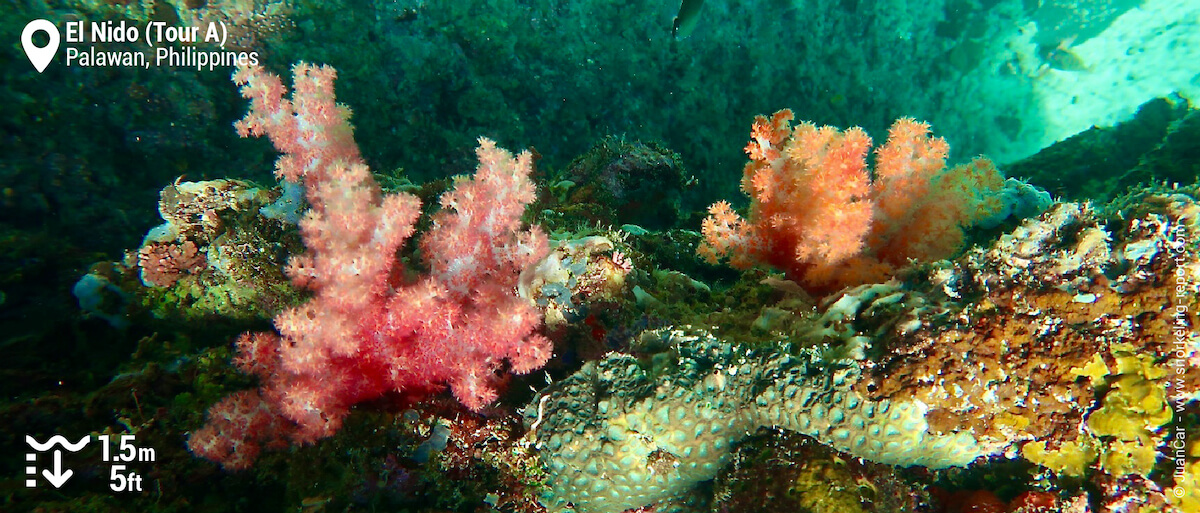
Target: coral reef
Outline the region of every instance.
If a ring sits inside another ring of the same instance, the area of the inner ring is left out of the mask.
[[[1195,332],[1176,328],[1195,325],[1197,250],[1197,206],[1193,196],[1160,189],[1135,193],[1104,208],[1104,218],[1092,207],[1061,203],[1038,219],[1028,221],[987,249],[977,248],[957,260],[932,265],[904,281],[912,286],[873,296],[854,315],[837,317],[835,339],[865,332],[867,340],[888,342],[868,348],[871,369],[855,388],[870,398],[904,397],[928,403],[931,428],[968,428],[982,440],[1009,440],[1021,455],[1066,479],[1080,475],[1106,489],[1103,501],[1166,501],[1149,479],[1159,467],[1164,434],[1182,425],[1195,403],[1200,374],[1194,363],[1200,348]],[[971,365],[946,365],[953,361],[968,361]]]
[[[644,333],[642,342],[656,348],[651,356],[611,355],[548,389],[526,412],[550,475],[547,506],[559,510],[569,503],[578,511],[614,512],[682,496],[697,481],[711,478],[732,459],[730,446],[759,427],[773,426],[795,431],[869,461],[936,468],[967,465],[981,455],[1021,455],[1066,477],[1083,476],[1109,485],[1105,501],[1144,499],[1167,505],[1148,479],[1156,467],[1162,431],[1178,420],[1168,402],[1168,369],[1175,369],[1170,387],[1193,392],[1174,399],[1178,405],[1193,404],[1200,389],[1200,368],[1189,363],[1200,354],[1200,338],[1172,326],[1193,325],[1200,265],[1200,208],[1188,194],[1149,190],[1106,206],[1106,221],[1090,206],[1064,202],[1026,222],[987,248],[976,248],[956,259],[908,268],[891,282],[855,287],[824,301],[802,337],[808,349],[750,349],[702,335],[683,336],[670,330]],[[918,454],[886,449],[888,433],[925,439],[900,446],[923,449]],[[872,428],[871,416],[857,421],[856,408],[901,415]]]
[[[37,0],[9,2],[0,29],[13,42],[28,20],[222,25],[222,41],[162,45],[173,50],[255,50],[263,66],[236,74],[252,104],[236,135],[228,126],[245,111],[224,73],[187,66],[83,67],[57,60],[34,74],[17,44],[1,46],[0,125],[0,317],[5,455],[27,452],[24,436],[133,435],[159,459],[127,467],[145,474],[146,494],[112,494],[97,444],[63,462],[76,472],[67,488],[9,486],[4,507],[44,511],[540,511],[1085,512],[1189,513],[1200,510],[1200,368],[1196,110],[1197,3],[1180,0],[948,0],[937,2],[835,0],[708,2],[686,37],[669,29],[677,4],[616,1]],[[820,124],[865,127],[844,131],[763,119],[756,123],[743,185],[750,208],[719,202],[706,226],[699,207],[733,195],[742,117],[789,103]],[[299,65],[290,91],[274,74],[300,59],[341,69],[338,99],[362,113],[352,134],[348,107],[334,101],[332,68]],[[945,165],[982,152],[1004,163],[1094,125],[1087,131],[1010,167],[979,159],[955,169]],[[891,126],[890,138],[872,155],[866,134]],[[111,42],[100,50],[146,52],[144,44]],[[733,259],[736,269],[702,262],[697,252]],[[27,473],[19,458],[4,458],[5,475]],[[1130,123],[1107,127],[1153,95]],[[275,152],[280,187],[266,184]],[[931,120],[960,155],[920,122]]]

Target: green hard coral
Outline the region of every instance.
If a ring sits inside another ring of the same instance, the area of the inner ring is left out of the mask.
[[[758,351],[724,343],[705,333],[688,333],[678,330],[661,330],[645,333],[641,339],[666,344],[675,360],[672,366],[653,365],[656,372],[647,372],[647,365],[631,355],[615,353],[585,365],[581,370],[551,387],[526,412],[549,479],[543,502],[551,511],[565,510],[570,503],[580,513],[614,513],[675,497],[689,491],[695,483],[713,478],[730,459],[734,444],[761,427],[776,427],[804,434],[846,453],[879,463],[944,468],[964,465],[992,451],[967,432],[932,433],[925,419],[926,406],[918,401],[870,401],[850,389],[855,372],[849,367],[829,368],[821,364],[819,351],[805,350],[794,356],[785,350]]]

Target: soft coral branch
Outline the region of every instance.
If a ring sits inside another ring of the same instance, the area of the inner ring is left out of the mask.
[[[242,135],[267,135],[282,153],[276,169],[281,178],[303,184],[310,206],[299,227],[307,252],[292,259],[286,270],[296,283],[314,292],[306,303],[280,313],[274,320],[278,333],[246,334],[237,341],[236,366],[263,381],[258,393],[240,393],[212,407],[209,424],[193,434],[188,443],[196,453],[235,468],[248,466],[260,447],[284,438],[303,443],[334,434],[352,405],[393,392],[420,395],[449,386],[461,403],[478,411],[496,398],[497,375],[507,361],[514,373],[529,372],[544,365],[553,350],[548,339],[536,333],[542,318],[535,306],[514,294],[520,271],[547,254],[547,236],[538,228],[524,229],[520,218],[534,196],[531,155],[527,152],[515,157],[486,139],[480,139],[478,170],[442,197],[442,208],[419,244],[432,272],[407,283],[397,252],[413,234],[421,206],[415,195],[382,192],[363,162],[352,140],[348,109],[337,104],[333,95],[334,70],[300,63],[294,68],[295,82],[289,99],[279,78],[258,68],[240,69],[234,76],[252,105],[246,117],[236,125]],[[268,432],[256,432],[237,420],[251,417]]]
[[[884,279],[911,258],[926,260],[948,257],[962,245],[963,230],[997,207],[994,194],[1001,186],[999,174],[989,160],[981,157],[970,164],[947,170],[945,164],[949,148],[944,139],[929,136],[929,125],[905,117],[895,122],[884,145],[877,149],[874,180],[866,164],[872,140],[859,128],[844,130],[804,122],[792,128],[792,111],[784,109],[769,118],[757,116],[746,151],[752,160],[745,166],[741,189],[752,199],[748,219],[740,218],[725,201],[713,205],[702,227],[706,242],[699,252],[713,261],[726,257],[739,269],[762,263],[782,270],[813,292],[827,292],[843,286]]]

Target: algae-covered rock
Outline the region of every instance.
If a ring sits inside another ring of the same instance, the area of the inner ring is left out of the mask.
[[[564,207],[579,207],[584,217],[614,225],[631,224],[653,229],[665,229],[673,227],[680,218],[680,203],[685,183],[685,171],[679,155],[655,143],[633,142],[614,137],[607,137],[569,164],[554,187],[561,192]]]
[[[1140,183],[1162,182],[1195,183],[1200,170],[1200,114],[1184,97],[1156,98],[1142,105],[1132,119],[1112,127],[1095,127],[1046,148],[1034,155],[1005,167],[1008,176],[1028,177],[1030,183],[1043,187],[1066,200],[1090,200],[1100,202],[1116,197],[1127,189]]]

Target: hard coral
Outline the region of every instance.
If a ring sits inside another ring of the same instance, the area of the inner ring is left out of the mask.
[[[929,125],[906,117],[894,122],[887,142],[876,150],[874,180],[865,160],[872,141],[861,129],[840,130],[807,122],[791,128],[792,111],[783,109],[769,119],[757,116],[746,151],[752,160],[744,168],[742,190],[753,199],[748,219],[741,218],[726,201],[714,204],[702,226],[706,241],[699,252],[712,261],[727,257],[736,268],[764,264],[787,271],[789,277],[814,292],[826,293],[845,286],[881,281],[912,259],[929,261],[949,256],[962,246],[965,229],[999,210],[1002,179],[993,164],[983,157],[951,169],[944,167],[949,148],[944,139],[929,136]]]
[[[981,444],[967,431],[930,429],[924,403],[905,400],[866,401],[858,392],[849,392],[858,375],[847,368],[826,368],[818,351],[808,349],[796,357],[778,350],[755,351],[718,340],[710,335],[674,329],[645,332],[641,338],[646,347],[669,347],[668,352],[655,358],[661,366],[649,370],[632,355],[613,352],[554,385],[525,412],[549,477],[543,502],[550,511],[565,511],[570,504],[579,513],[612,513],[683,495],[698,482],[710,479],[731,459],[735,444],[760,427],[772,426],[807,435],[848,454],[883,464],[940,468],[963,466],[993,451],[994,445]]]

